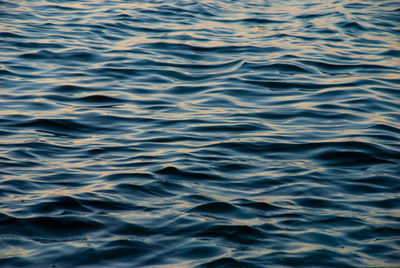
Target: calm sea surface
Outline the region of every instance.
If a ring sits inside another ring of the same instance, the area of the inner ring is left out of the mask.
[[[400,267],[400,1],[373,0],[250,0],[246,1],[216,0],[83,0],[1,0],[0,5],[0,267],[374,267]]]

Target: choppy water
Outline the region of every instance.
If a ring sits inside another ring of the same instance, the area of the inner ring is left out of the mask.
[[[123,1],[6,0],[0,4],[0,267],[136,267],[164,265],[174,267],[344,267],[399,266],[400,260],[400,3],[396,1],[339,0],[315,1],[251,0],[247,1],[209,0]]]

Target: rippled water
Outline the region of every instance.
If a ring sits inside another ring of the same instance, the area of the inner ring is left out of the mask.
[[[333,267],[396,267],[400,262],[400,6],[399,1],[301,0],[258,0],[240,1],[220,0],[114,0],[110,1],[8,0],[0,3],[0,267],[136,267],[151,266],[192,267]]]

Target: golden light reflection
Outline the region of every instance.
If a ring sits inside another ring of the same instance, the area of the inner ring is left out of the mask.
[[[27,258],[31,256],[35,251],[36,250],[25,249],[21,247],[13,246],[8,246],[8,247],[0,249],[0,258],[3,259],[7,259],[17,257],[23,258]],[[19,239],[17,238],[13,238],[9,237],[12,239]],[[0,237],[3,239],[4,239],[4,237]]]

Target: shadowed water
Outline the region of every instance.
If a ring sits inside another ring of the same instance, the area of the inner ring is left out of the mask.
[[[293,267],[398,267],[400,260],[400,6],[399,1],[301,0],[252,0],[248,1],[212,0],[114,0],[110,1],[2,0],[0,6],[0,267],[7,267]]]

